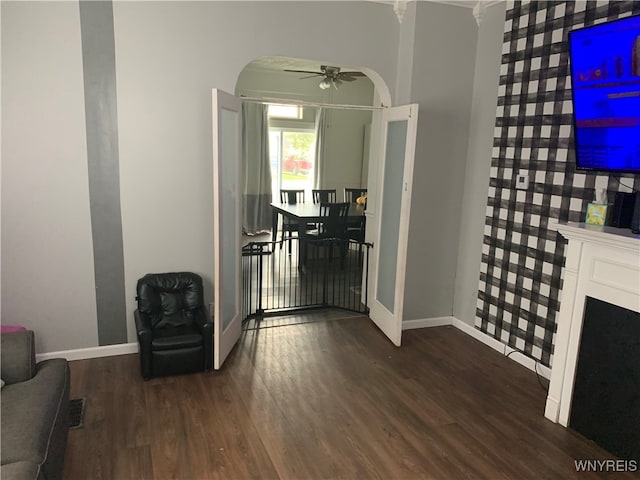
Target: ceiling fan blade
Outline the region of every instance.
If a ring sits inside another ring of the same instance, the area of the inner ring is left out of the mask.
[[[361,77],[366,76],[366,74],[362,72],[356,71],[348,71],[346,72],[340,72],[340,75],[357,76]]]
[[[312,71],[300,70],[287,69],[283,70],[286,72],[301,73],[305,73],[319,75],[324,75],[324,73],[322,72]]]
[[[324,76],[327,81],[325,84],[324,89],[329,88],[332,84],[336,90],[342,81],[351,82],[356,80],[356,77],[363,77],[367,76],[363,72],[353,71],[341,72],[339,67],[321,66],[321,71],[314,71],[291,69],[284,69],[285,72],[300,73],[310,74],[299,78],[302,79],[306,79]]]

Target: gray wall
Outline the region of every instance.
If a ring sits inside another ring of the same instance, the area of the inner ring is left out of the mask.
[[[505,2],[488,7],[482,18],[478,33],[469,137],[466,166],[464,176],[462,208],[460,219],[460,229],[453,303],[453,316],[470,325],[474,324],[477,300],[477,283],[475,279],[479,279],[486,206],[485,199],[488,193],[494,130],[494,124],[498,90],[505,9]]]
[[[98,341],[89,194],[79,10],[77,3],[47,2],[2,2],[2,310],[2,324],[22,325],[36,330],[38,351],[51,351],[97,345]]]
[[[129,316],[135,307],[133,294],[136,279],[147,272],[186,269],[203,274],[209,298],[212,290],[213,254],[211,139],[211,87],[217,87],[234,93],[240,71],[255,58],[268,55],[325,60],[330,64],[369,66],[393,83],[398,25],[392,10],[386,5],[359,2],[121,2],[114,7],[120,140],[121,184],[126,286]],[[129,319],[130,334],[133,339],[133,322]],[[327,35],[327,26],[331,26],[331,35]]]
[[[116,68],[120,187],[128,341],[135,341],[132,315],[135,307],[135,283],[146,272],[191,270],[202,274],[211,298],[213,265],[211,107],[211,87],[218,87],[233,93],[240,72],[252,59],[266,55],[281,55],[374,69],[394,91],[398,23],[390,6],[369,2],[115,2],[113,7]],[[92,235],[90,219],[81,40],[78,2],[2,2],[2,20],[2,323],[25,325],[37,331],[38,352],[98,346]]]
[[[191,270],[202,274],[211,298],[213,263],[212,246],[211,87],[233,92],[240,72],[254,58],[272,54],[371,69],[384,80],[396,103],[415,102],[421,105],[409,247],[412,260],[407,267],[406,319],[452,315],[463,202],[474,203],[462,196],[468,139],[475,127],[472,118],[473,95],[482,95],[484,87],[474,93],[477,26],[469,8],[422,2],[411,5],[402,30],[390,6],[372,2],[304,2],[116,2],[113,7],[116,68],[120,187],[128,341],[135,341],[132,314],[135,307],[135,282],[146,272]],[[98,346],[92,231],[90,220],[80,21],[77,2],[2,2],[2,321],[25,325],[38,331],[38,352]]]
[[[107,1],[80,2],[80,22],[82,38],[82,57],[87,140],[89,192],[94,261],[98,332],[99,345],[126,344],[127,336],[125,305],[123,248],[120,201],[117,103],[113,17],[112,3]]]
[[[477,32],[477,26],[470,8],[450,6],[429,2],[421,2],[417,4],[410,101],[420,105],[414,172],[408,252],[410,260],[407,264],[405,291],[404,316],[406,320],[448,316],[452,314],[462,199],[472,101]]]

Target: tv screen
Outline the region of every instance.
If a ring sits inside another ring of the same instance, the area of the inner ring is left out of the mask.
[[[618,20],[574,30],[569,33],[569,38],[577,168],[590,170],[640,173],[640,15]]]

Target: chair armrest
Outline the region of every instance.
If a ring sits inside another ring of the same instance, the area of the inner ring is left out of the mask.
[[[208,316],[203,306],[202,308],[194,311],[194,315],[193,317],[194,321],[194,325],[199,331],[201,334],[203,328],[208,328],[208,324],[212,326],[212,320]]]
[[[139,344],[139,354],[143,378],[150,378],[152,375],[151,359],[152,343],[152,338],[151,319],[149,315],[141,312],[137,309],[134,312],[134,317],[136,329],[136,332]]]
[[[208,316],[204,307],[196,310],[194,317],[194,325],[199,331],[203,337],[204,359],[204,369],[207,371],[212,370],[213,366],[213,322]]]
[[[136,332],[139,338],[142,335],[147,335],[151,336],[152,331],[151,322],[151,318],[148,314],[142,313],[137,308],[134,312],[134,317],[136,328]]]
[[[9,333],[5,333],[1,335],[1,378],[8,384],[12,384],[32,379],[36,371],[35,348],[34,331],[27,330]]]

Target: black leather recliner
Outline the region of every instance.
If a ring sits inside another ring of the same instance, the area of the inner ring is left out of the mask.
[[[206,312],[203,302],[203,287],[202,278],[197,274],[186,272],[174,273],[148,274],[137,281],[137,309],[134,313],[137,334],[140,350],[141,371],[144,378],[181,374],[213,369],[213,325]]]

